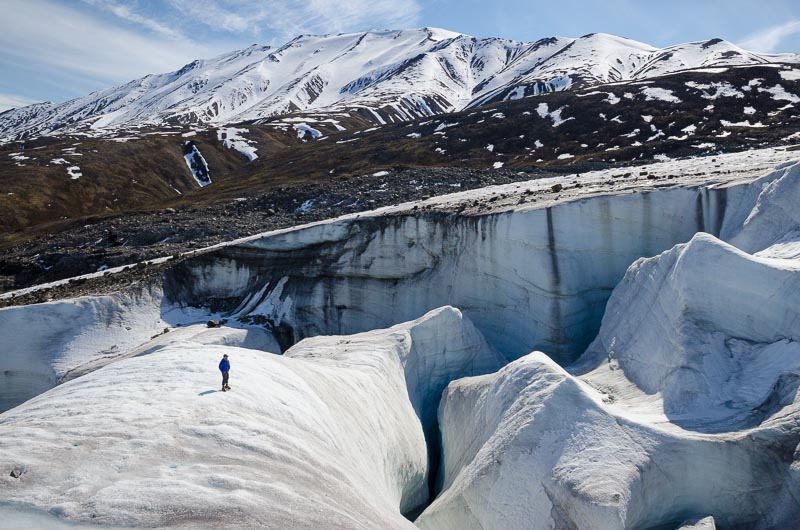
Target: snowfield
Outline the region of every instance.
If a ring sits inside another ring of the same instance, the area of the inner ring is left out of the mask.
[[[158,278],[121,293],[0,309],[0,348],[2,383],[0,425],[0,518],[55,517],[60,521],[146,528],[289,528],[465,530],[715,528],[793,528],[800,515],[800,167],[794,150],[765,150],[668,161],[617,170],[570,175],[468,191],[262,234],[196,251]],[[231,355],[233,391],[222,394],[216,365],[223,353]],[[207,328],[209,318],[224,324]]]
[[[245,156],[250,162],[258,158],[256,153],[257,149],[252,145],[254,142],[245,138],[242,134],[250,131],[245,128],[240,128],[229,127],[218,129],[217,134],[218,140],[223,142],[223,144],[226,148],[235,150]],[[188,133],[181,135],[185,138]]]

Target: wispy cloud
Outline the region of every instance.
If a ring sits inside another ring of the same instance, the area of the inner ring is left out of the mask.
[[[136,12],[130,5],[122,4],[115,0],[81,0],[86,4],[112,14],[123,20],[140,26],[163,36],[175,39],[183,40],[187,38],[175,28]]]
[[[59,101],[137,78],[146,74],[172,71],[194,59],[211,57],[253,43],[280,44],[299,34],[348,32],[377,28],[405,28],[418,25],[422,12],[421,0],[230,0],[79,0],[2,0],[3,16],[0,20],[0,70],[5,74],[0,82],[0,90],[7,94],[22,94]]]
[[[800,32],[800,20],[794,19],[782,24],[771,26],[760,30],[744,38],[738,45],[744,49],[762,52],[773,52],[777,51],[780,44],[787,38],[799,32]]]
[[[14,94],[0,93],[0,112],[11,109],[37,103],[37,101],[23,96],[19,96]]]
[[[23,64],[26,71],[41,70],[44,81],[56,75],[73,83],[83,92],[86,86],[111,85],[150,73],[170,71],[196,58],[211,55],[211,50],[198,43],[147,34],[109,23],[81,10],[59,4],[51,0],[3,0],[4,16],[0,18],[0,47],[3,51],[0,63],[13,66]]]
[[[272,41],[288,39],[302,33],[331,33],[380,28],[405,28],[419,23],[422,7],[417,0],[349,0],[345,2],[338,0],[315,0],[297,1],[275,0],[168,0],[171,6],[186,16],[214,30],[249,34],[255,38],[266,37]]]

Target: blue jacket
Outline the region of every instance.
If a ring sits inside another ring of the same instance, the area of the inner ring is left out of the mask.
[[[228,372],[230,369],[230,363],[228,360],[223,358],[219,364],[219,370],[222,372]]]

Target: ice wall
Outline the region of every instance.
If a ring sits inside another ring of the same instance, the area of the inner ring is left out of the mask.
[[[785,164],[766,176],[725,184],[640,190],[635,186],[606,194],[595,193],[546,206],[524,205],[515,209],[466,215],[454,204],[449,211],[408,209],[335,220],[293,230],[286,230],[204,252],[171,269],[159,284],[118,295],[71,300],[0,311],[0,334],[11,339],[0,344],[0,371],[6,389],[1,398],[1,411],[45,390],[70,371],[84,365],[87,369],[137,347],[168,326],[203,321],[219,311],[230,319],[231,326],[266,326],[284,350],[305,337],[336,333],[346,334],[393,325],[445,304],[461,307],[490,342],[511,359],[540,348],[564,366],[572,362],[596,336],[608,297],[630,263],[643,256],[651,256],[691,238],[698,230],[717,235],[749,251],[760,251],[757,243],[764,233],[773,253],[800,253],[792,234],[800,232],[800,222],[791,211],[797,193],[798,165]],[[480,191],[461,200],[469,203],[490,193]]]
[[[343,220],[258,239],[191,260],[169,274],[166,291],[172,299],[227,310],[238,315],[261,315],[274,325],[287,344],[312,335],[358,332],[403,321],[445,304],[455,305],[471,318],[490,342],[512,359],[539,348],[565,364],[575,359],[596,335],[608,296],[631,262],[640,257],[653,255],[689,238],[697,231],[720,233],[729,190],[680,188],[667,190],[593,197],[543,208],[468,216],[439,213],[397,215]]]
[[[665,422],[654,421],[659,415],[646,407],[637,415],[608,401],[606,396],[569,374],[542,353],[535,352],[512,363],[495,374],[458,380],[447,387],[440,410],[443,445],[443,491],[415,523],[424,530],[514,530],[527,528],[573,530],[637,530],[655,528],[678,528],[685,519],[710,514],[725,528],[773,529],[793,527],[799,514],[797,501],[800,485],[794,454],[798,442],[797,403],[756,429],[724,434],[705,434],[684,430]],[[617,403],[627,398],[617,394]]]

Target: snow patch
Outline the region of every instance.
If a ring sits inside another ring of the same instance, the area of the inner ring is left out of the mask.
[[[782,101],[780,100],[788,101],[792,103],[796,103],[800,102],[800,97],[794,94],[787,92],[783,86],[778,84],[770,88],[759,88],[758,90],[759,92],[772,94],[772,98],[775,100]]]
[[[297,138],[306,141],[309,137],[315,140],[320,139],[323,135],[321,131],[310,126],[306,123],[300,123],[298,124],[294,124],[293,126],[297,133]]]
[[[714,100],[723,97],[743,98],[745,95],[728,82],[713,83],[705,84],[689,81],[685,83],[688,87],[703,91],[701,98]]]
[[[760,122],[752,124],[747,120],[739,122],[732,122],[725,120],[720,120],[720,123],[725,127],[738,127],[759,128],[763,128],[768,127]]]
[[[294,210],[294,213],[307,213],[311,211],[313,209],[315,201],[313,199],[309,199],[305,201],[299,206],[299,207]]]
[[[790,70],[780,70],[779,74],[781,78],[787,81],[800,81],[800,69],[792,69]]]
[[[82,173],[79,166],[71,166],[67,167],[67,172],[70,177],[71,180],[74,180],[79,179],[82,175]]]
[[[191,141],[184,142],[184,157],[189,168],[194,178],[201,187],[204,187],[212,183],[208,166],[206,161],[195,144]]]
[[[640,91],[645,97],[646,101],[662,101],[672,103],[681,103],[682,101],[670,90],[657,87],[643,87]]]
[[[536,111],[540,117],[544,119],[549,118],[553,121],[553,127],[557,127],[569,120],[573,120],[575,117],[571,117],[564,119],[562,118],[561,114],[568,106],[564,106],[554,111],[549,111],[548,103],[541,103],[537,106]]]
[[[448,128],[453,127],[459,125],[459,122],[449,123],[445,123],[443,122],[438,125],[435,129],[436,132],[442,131]]]
[[[225,148],[229,149],[233,149],[239,152],[246,157],[248,161],[252,161],[258,158],[256,153],[257,148],[252,145],[256,142],[243,138],[242,133],[248,133],[249,129],[243,128],[228,127],[217,129],[217,135],[218,141],[222,141]]]

